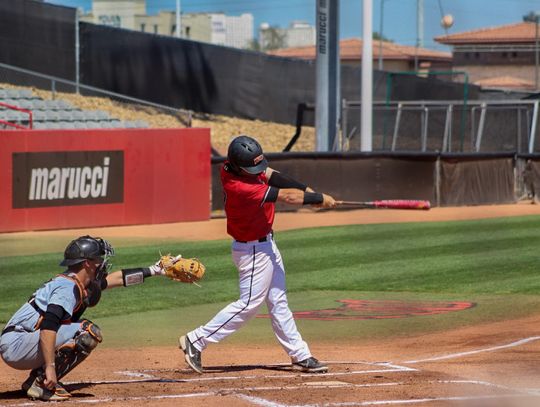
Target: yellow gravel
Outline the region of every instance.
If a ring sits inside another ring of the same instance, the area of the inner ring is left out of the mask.
[[[278,152],[282,151],[294,134],[296,130],[295,126],[257,120],[251,120],[217,115],[195,114],[192,120],[192,127],[205,127],[211,129],[211,140],[213,148],[225,156],[228,144],[233,137],[240,134],[250,135],[258,139],[265,152]],[[101,110],[108,113],[113,117],[125,121],[143,120],[149,124],[150,128],[181,128],[185,127],[180,118],[172,114],[165,114],[157,109],[149,107],[120,102],[116,100],[102,97],[91,97],[68,93],[56,92],[56,99],[62,99],[83,110]],[[303,126],[300,138],[291,151],[315,151],[315,131],[313,127]],[[52,99],[52,92],[31,87],[33,94],[44,99]],[[0,84],[0,88],[22,88],[6,84]]]

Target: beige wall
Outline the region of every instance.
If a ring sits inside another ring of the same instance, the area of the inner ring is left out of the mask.
[[[192,15],[183,16],[181,23],[182,31],[182,38],[205,42],[211,42],[212,37],[211,26],[211,16],[208,14],[190,14]]]
[[[135,18],[136,15],[142,15],[146,14],[146,4],[145,0],[118,0],[114,1],[108,0],[92,0],[92,9],[93,23],[109,25],[129,29],[136,29]]]
[[[406,71],[410,70],[409,62],[406,60],[383,60],[383,69],[386,71],[396,72],[399,71]],[[346,61],[342,61],[341,64],[345,66],[350,66],[360,68],[361,66],[361,60],[356,60],[352,61],[348,60]],[[373,69],[378,69],[378,60],[374,58],[373,65]]]
[[[510,76],[525,80],[534,83],[535,79],[535,67],[530,65],[523,65],[521,66],[517,65],[513,66],[507,65],[503,65],[477,66],[472,65],[468,66],[460,66],[459,70],[467,72],[469,75],[469,81],[473,83],[478,80],[503,76]]]

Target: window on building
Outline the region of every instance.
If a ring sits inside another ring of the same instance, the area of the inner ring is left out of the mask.
[[[480,58],[480,53],[479,52],[475,52],[475,58],[478,59]]]
[[[465,52],[467,53],[464,53],[464,57],[465,59],[469,59],[470,57],[470,56],[469,52]]]
[[[154,24],[154,34],[157,34],[158,32],[158,25],[156,24]]]
[[[176,24],[174,24],[173,26],[172,24],[171,35],[174,35],[176,32]]]
[[[145,25],[146,24],[142,23],[140,25],[140,30],[143,32],[145,32]]]
[[[517,52],[512,52],[512,57],[515,58],[517,57]]]
[[[186,38],[188,38],[189,40],[190,36],[190,26],[187,26],[186,29]]]
[[[503,58],[507,58],[508,57],[508,53],[506,52],[502,52],[502,56]]]

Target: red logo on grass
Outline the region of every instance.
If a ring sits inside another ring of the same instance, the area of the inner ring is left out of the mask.
[[[324,320],[359,320],[404,318],[416,316],[433,315],[442,314],[469,309],[477,304],[469,302],[417,301],[385,300],[359,300],[345,299],[336,301],[343,304],[339,307],[329,309],[306,311],[293,312],[294,319]],[[259,318],[270,318],[271,315],[266,314],[256,316]]]

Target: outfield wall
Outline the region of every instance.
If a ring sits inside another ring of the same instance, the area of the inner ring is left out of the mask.
[[[266,155],[272,168],[284,172],[305,183],[318,191],[328,193],[339,199],[364,201],[382,199],[415,199],[430,200],[434,206],[456,206],[490,204],[504,204],[516,202],[523,194],[528,184],[523,182],[525,172],[520,169],[524,159],[512,154],[444,154],[427,153],[423,154],[405,153],[282,153]],[[219,175],[219,169],[226,158],[212,158],[212,210],[223,209],[223,195]],[[529,165],[532,182],[540,192],[540,158],[534,156]],[[280,205],[278,209],[283,210],[288,207]]]
[[[0,131],[0,232],[51,229],[206,220],[210,215],[210,129],[119,129],[115,130],[62,130]]]

